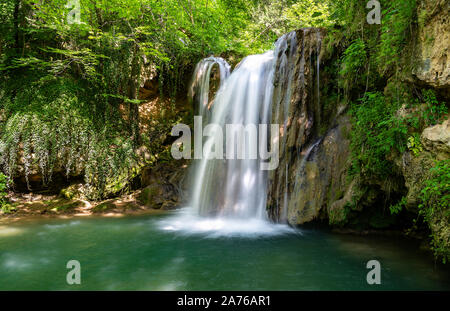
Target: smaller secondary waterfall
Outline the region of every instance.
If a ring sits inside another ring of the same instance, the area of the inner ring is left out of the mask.
[[[230,74],[230,65],[223,59],[219,57],[209,57],[204,59],[198,63],[195,69],[188,96],[192,101],[198,101],[198,109],[197,114],[201,116],[207,120],[209,119],[209,111],[211,102],[209,101],[210,85],[210,79],[213,67],[217,64],[219,66],[220,82],[221,87]],[[194,99],[194,94],[198,94],[196,99]]]

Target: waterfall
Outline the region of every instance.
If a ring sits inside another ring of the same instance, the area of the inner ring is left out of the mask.
[[[284,231],[287,225],[274,225],[267,221],[269,217],[278,222],[291,223],[292,213],[298,206],[299,192],[305,184],[307,163],[321,144],[318,134],[320,123],[320,69],[321,31],[313,28],[307,28],[285,34],[276,41],[274,49],[265,53],[244,58],[230,74],[230,67],[222,58],[210,57],[203,60],[196,67],[188,95],[195,102],[194,135],[194,159],[191,170],[190,196],[187,209],[180,211],[182,217],[163,224],[164,230],[181,230],[189,233],[210,232],[217,234],[270,234]],[[257,146],[242,140],[229,151],[230,143],[236,135],[228,132],[228,125],[240,125],[243,129],[252,124],[257,132],[253,135],[259,138]],[[261,156],[249,157],[263,146],[268,153],[268,142],[277,141],[277,170],[263,171],[260,166],[264,162]],[[220,86],[212,100],[211,74],[217,64],[220,75]],[[277,132],[271,131],[257,125],[278,124]],[[245,157],[229,158],[240,148],[244,150]],[[199,125],[195,122],[201,117],[203,122]]]
[[[194,183],[192,190],[191,206],[201,215],[218,216],[236,218],[249,218],[266,219],[265,209],[267,192],[267,172],[260,169],[261,158],[252,159],[247,156],[258,153],[254,145],[245,140],[241,141],[246,150],[244,159],[235,159],[217,160],[211,159],[210,155],[215,152],[213,143],[219,133],[214,133],[204,141],[204,156],[196,165]],[[225,131],[227,125],[250,125],[269,124],[271,117],[270,113],[273,85],[273,74],[276,60],[273,50],[263,54],[249,56],[244,59],[222,85],[217,93],[212,105],[210,123],[218,125]],[[268,141],[267,132],[260,132],[259,127],[256,137],[260,137],[262,141]],[[204,102],[198,102],[199,105],[204,107]]]
[[[223,58],[217,57],[208,57],[199,62],[196,67],[194,73],[189,90],[188,98],[190,98],[190,100],[198,103],[198,109],[197,113],[203,117],[208,120],[210,115],[209,111],[210,105],[209,97],[210,89],[210,79],[212,70],[215,65],[219,65],[220,83],[221,87],[230,74],[230,66]]]
[[[295,73],[296,63],[298,59],[298,45],[297,32],[293,31],[280,37],[276,42],[273,50],[259,55],[254,55],[244,58],[230,76],[223,81],[211,105],[207,100],[209,85],[210,65],[217,58],[207,58],[199,63],[193,77],[194,87],[201,80],[200,96],[197,102],[199,115],[206,116],[204,112],[207,106],[210,113],[208,122],[219,125],[223,129],[229,124],[241,124],[245,126],[249,124],[270,124],[272,119],[280,121],[280,134],[281,156],[287,159],[279,169],[283,171],[284,177],[284,194],[281,207],[282,214],[279,220],[286,222],[289,198],[288,188],[290,165],[290,154],[288,150],[288,131],[290,123],[290,112],[294,85],[299,83],[304,85],[304,69],[297,77]],[[199,215],[211,216],[266,219],[268,176],[267,172],[259,169],[260,159],[226,160],[215,160],[209,159],[209,155],[215,152],[214,142],[216,133],[204,140],[205,151],[204,158],[195,163],[195,175],[192,190],[192,196],[190,204]],[[302,69],[305,63],[304,48],[304,34],[302,40],[302,56],[300,60]],[[263,140],[268,141],[268,133],[257,133],[264,135]],[[273,80],[277,72],[277,81]]]
[[[285,95],[283,107],[273,112],[283,116],[282,132],[286,133],[289,117],[289,110],[291,94],[291,86],[294,82],[294,64],[297,40],[296,32],[291,32],[278,39],[273,50],[262,54],[249,56],[243,59],[229,76],[224,72],[221,76],[220,87],[213,100],[209,102],[209,82],[212,66],[217,63],[222,68],[228,68],[221,59],[211,57],[203,60],[197,65],[190,90],[190,97],[197,88],[196,106],[197,116],[207,117],[207,123],[218,125],[223,131],[219,133],[210,133],[203,141],[203,158],[195,161],[191,190],[190,206],[196,215],[233,219],[252,219],[267,220],[267,185],[268,172],[260,169],[261,158],[249,158],[248,155],[257,153],[254,145],[244,141],[245,153],[246,157],[242,159],[211,159],[211,155],[216,153],[214,142],[218,135],[223,135],[228,125],[256,125],[259,142],[267,142],[271,139],[269,131],[261,130],[258,125],[270,125],[272,118],[272,106],[274,95],[274,76],[276,71],[283,72],[283,80],[287,81],[285,86],[288,90]],[[286,146],[286,135],[283,135],[283,146]],[[289,168],[287,164],[283,169],[288,173]],[[206,129],[204,119],[202,128]],[[229,141],[230,137],[226,137],[225,141]],[[226,148],[231,147],[227,144]]]

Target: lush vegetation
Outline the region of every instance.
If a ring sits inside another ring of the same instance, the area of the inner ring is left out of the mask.
[[[7,182],[7,178],[4,174],[0,173],[0,210],[5,213],[6,213],[10,212],[11,208],[6,197],[7,195],[7,188],[8,184]]]
[[[406,150],[416,157],[421,157],[424,151],[420,136],[424,128],[441,122],[448,117],[447,103],[439,98],[433,90],[420,88],[410,83],[405,83],[405,78],[415,65],[414,60],[414,44],[412,38],[427,18],[427,11],[418,9],[419,1],[411,0],[380,1],[382,9],[382,25],[368,25],[366,19],[365,1],[339,0],[337,6],[345,9],[336,11],[339,17],[339,23],[344,28],[331,31],[328,37],[328,48],[334,51],[338,50],[340,54],[338,94],[343,94],[343,101],[350,105],[350,113],[353,118],[353,129],[351,133],[351,145],[352,157],[351,176],[361,178],[362,188],[369,189],[383,188],[385,198],[380,208],[389,208],[392,214],[398,215],[406,209],[407,201],[401,183],[401,174],[395,160],[400,158]],[[420,208],[420,214],[428,225],[432,233],[432,244],[437,256],[446,261],[450,245],[448,234],[449,219],[448,214],[448,166],[440,163],[428,173],[424,173],[424,183],[421,197],[416,199],[423,202]]]
[[[392,163],[387,160],[393,149],[401,152],[405,151],[405,143],[407,132],[407,127],[404,121],[394,113],[400,108],[398,103],[387,103],[383,94],[376,92],[375,93],[367,92],[361,100],[359,104],[352,106],[352,114],[355,119],[355,127],[352,133],[353,169],[365,177],[381,179],[392,173]]]
[[[420,209],[420,214],[424,217],[425,221],[429,224],[430,228],[434,234],[431,235],[432,243],[432,247],[436,256],[441,257],[445,263],[450,257],[450,250],[448,246],[450,242],[450,230],[449,226],[450,212],[450,159],[438,161],[435,166],[431,170],[431,177],[432,178],[425,180],[423,189],[420,198],[422,202],[419,207]]]
[[[150,0],[78,1],[56,0],[51,1],[5,0],[0,5],[0,73],[0,166],[13,184],[19,175],[24,175],[27,186],[31,190],[30,175],[41,175],[44,186],[52,182],[53,176],[62,172],[67,176],[84,176],[86,184],[85,194],[88,198],[97,199],[112,195],[126,187],[142,166],[142,161],[134,156],[137,149],[144,145],[155,158],[168,149],[161,146],[162,132],[168,133],[167,128],[180,118],[173,104],[167,103],[151,132],[140,129],[139,88],[143,83],[140,79],[143,75],[150,76],[159,86],[160,98],[166,97],[172,102],[185,93],[187,79],[197,61],[210,54],[222,54],[239,56],[270,48],[276,37],[289,30],[301,27],[330,24],[328,6],[314,1],[260,1],[224,0],[219,1],[199,0],[181,0],[166,1]]]

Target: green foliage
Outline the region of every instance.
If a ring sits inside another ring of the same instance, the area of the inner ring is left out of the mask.
[[[432,233],[432,240],[431,244],[436,256],[441,257],[444,263],[450,258],[450,231],[449,227],[450,213],[450,160],[446,160],[438,161],[435,166],[431,170],[431,178],[430,178],[424,182],[424,188],[422,189],[420,198],[422,202],[419,206],[420,213],[429,225]]]
[[[341,59],[341,66],[339,74],[341,83],[345,90],[348,90],[351,86],[360,81],[366,82],[363,79],[363,73],[365,66],[367,62],[367,58],[365,42],[361,39],[358,38],[345,50]]]
[[[407,146],[409,150],[413,152],[414,156],[418,156],[423,150],[423,147],[418,134],[416,133],[413,135],[408,137]]]
[[[407,202],[406,197],[402,197],[400,201],[394,205],[392,205],[389,207],[391,214],[399,214],[403,209],[406,205]]]
[[[0,172],[0,209],[3,213],[7,213],[11,212],[13,208],[11,207],[6,198],[7,192],[7,188],[8,180],[7,176],[6,176]]]
[[[126,69],[124,75],[132,69],[128,65],[142,66],[142,57],[155,66],[159,74],[161,84],[170,95],[175,94],[182,82],[183,74],[201,58],[211,53],[219,54],[226,51],[238,51],[243,49],[242,41],[230,39],[239,37],[240,30],[245,28],[248,18],[249,7],[241,0],[226,0],[220,1],[198,0],[193,1],[179,0],[162,1],[156,0],[80,0],[81,24],[68,24],[67,15],[70,9],[65,7],[67,0],[40,1],[21,0],[19,7],[20,19],[16,25],[14,15],[17,2],[13,0],[5,0],[0,9],[0,20],[4,22],[5,37],[0,41],[1,47],[16,47],[0,61],[0,68],[9,72],[15,69],[30,68],[43,71],[56,76],[68,72],[82,76],[87,79],[97,78],[105,84],[113,77],[103,62],[105,56],[111,58],[111,62],[120,64],[116,73]],[[112,94],[118,95],[117,87]]]
[[[0,204],[3,204],[5,201],[7,186],[7,178],[4,174],[0,173]]]
[[[405,149],[406,143],[407,127],[403,119],[395,114],[399,106],[397,102],[389,103],[381,93],[373,93],[369,92],[361,99],[359,104],[353,104],[351,108],[351,114],[354,120],[354,128],[351,135],[351,146],[353,159],[353,163],[352,167],[353,173],[360,173],[363,177],[370,178],[377,178],[381,179],[388,175],[392,172],[392,164],[388,158],[391,153],[396,150],[402,153]]]
[[[437,99],[435,94],[433,90],[423,90],[422,92],[423,100],[425,104],[425,110],[423,113],[423,117],[425,121],[425,126],[431,126],[437,124],[441,120],[443,116],[447,114],[448,110],[445,102],[439,102]]]
[[[238,40],[248,49],[244,50],[247,54],[261,52],[271,48],[274,41],[283,34],[294,30],[306,27],[328,27],[333,25],[334,21],[330,16],[331,12],[330,7],[330,1],[324,1],[304,0],[300,1],[286,0],[280,0],[272,1],[264,0],[260,1],[249,2],[247,9],[250,15],[250,21],[247,21],[247,25],[241,32]]]
[[[411,34],[411,27],[414,20],[416,5],[416,0],[391,0],[381,4],[382,10],[383,21],[382,21],[380,41],[378,45],[376,58],[380,72],[384,73],[388,72],[391,68],[399,65],[400,61],[400,57],[404,52],[407,40]]]
[[[361,97],[360,89],[375,90],[388,79],[401,73],[405,66],[411,65],[407,56],[411,47],[407,45],[416,26],[416,0],[380,0],[382,12],[381,17],[381,25],[367,23],[366,18],[369,11],[366,7],[367,2],[354,0],[336,0],[328,7],[332,12],[330,16],[341,29],[329,31],[326,41],[340,50],[346,49],[341,60],[341,83],[347,95],[356,99]]]
[[[44,185],[50,183],[53,174],[56,170],[64,172],[66,176],[81,175],[85,176],[88,191],[87,195],[92,198],[101,198],[105,191],[106,185],[118,175],[132,166],[135,160],[131,139],[120,138],[124,133],[120,122],[111,123],[109,118],[114,116],[105,115],[105,111],[100,110],[101,106],[84,96],[84,90],[70,79],[37,80],[21,90],[15,98],[6,102],[4,108],[10,116],[3,127],[0,137],[0,166],[11,181],[19,174],[19,169],[23,168],[26,180],[29,187],[28,177],[37,170],[42,177]]]

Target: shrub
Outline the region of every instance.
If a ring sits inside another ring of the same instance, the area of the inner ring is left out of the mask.
[[[398,67],[400,60],[400,55],[404,55],[404,49],[406,45],[407,41],[411,34],[411,26],[414,20],[416,5],[416,0],[393,0],[381,4],[384,9],[382,13],[382,19],[381,34],[377,49],[377,55],[376,55],[379,71],[384,74],[394,67]]]
[[[362,39],[357,39],[345,50],[341,59],[341,68],[339,72],[340,77],[343,84],[344,89],[348,91],[348,90],[353,84],[359,80],[363,80],[362,78],[364,67],[367,62],[366,48],[365,43]]]
[[[102,198],[108,185],[116,182],[124,177],[135,163],[135,158],[131,138],[126,137],[126,131],[121,124],[121,119],[106,115],[106,111],[102,111],[101,103],[95,102],[89,98],[89,93],[79,86],[75,87],[73,81],[69,79],[52,80],[46,81],[38,81],[19,91],[14,99],[9,101],[5,108],[9,115],[0,135],[0,167],[11,181],[19,175],[19,163],[23,162],[23,167],[25,178],[29,187],[28,178],[34,169],[38,169],[43,179],[44,186],[50,182],[56,169],[63,171],[67,177],[74,175],[81,175],[85,177],[88,197],[95,199]]]
[[[384,96],[378,92],[369,92],[361,99],[359,104],[353,104],[351,108],[351,114],[353,118],[354,128],[351,135],[351,145],[353,162],[352,169],[352,173],[360,173],[363,177],[370,178],[377,178],[381,179],[392,173],[392,164],[388,158],[392,151],[396,150],[402,153],[405,149],[406,143],[407,127],[403,119],[395,114],[400,105],[397,103],[387,103]]]
[[[419,206],[419,212],[428,224],[432,233],[431,236],[432,240],[431,245],[437,257],[441,257],[444,263],[450,258],[450,224],[449,226],[450,215],[450,159],[437,161],[436,165],[431,170],[431,177],[424,182],[424,188],[422,189],[420,198],[422,203]]]
[[[0,172],[0,210],[7,213],[8,211],[9,213],[9,206],[8,202],[6,198],[7,192],[6,193],[7,187],[7,182],[8,180],[6,176]]]
[[[422,92],[423,100],[425,104],[425,110],[423,113],[423,117],[425,121],[425,126],[431,126],[437,124],[440,120],[448,111],[445,102],[439,102],[437,99],[435,94],[433,90],[423,90]]]

